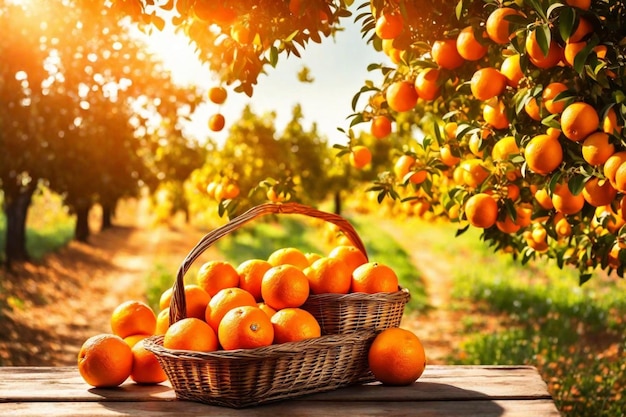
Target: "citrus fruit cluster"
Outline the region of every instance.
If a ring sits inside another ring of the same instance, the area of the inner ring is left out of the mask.
[[[129,377],[139,384],[159,383],[167,379],[154,354],[143,347],[143,339],[153,335],[163,335],[163,346],[168,349],[207,352],[223,350],[258,348],[280,343],[295,342],[322,336],[320,324],[312,314],[301,308],[311,294],[363,292],[363,293],[396,292],[399,287],[398,279],[392,268],[381,263],[369,262],[365,254],[352,245],[337,245],[325,256],[313,253],[305,253],[293,247],[277,249],[266,259],[249,259],[236,266],[226,261],[212,260],[200,265],[194,282],[184,285],[186,317],[170,325],[170,306],[174,288],[169,288],[162,293],[159,302],[160,312],[156,313],[144,302],[133,300],[125,302],[116,307],[111,316],[111,334],[99,334],[85,341],[78,356],[79,372],[86,382],[97,387],[107,387],[119,385]],[[397,385],[404,383],[406,368],[416,370],[419,358],[397,360],[401,368],[395,378],[387,376],[389,355],[399,358],[411,349],[418,349],[422,346],[413,334],[413,343],[394,348],[399,336],[381,336],[380,348],[374,350],[370,359],[372,369],[381,374],[381,381]]]
[[[433,13],[433,22],[424,22],[415,2],[372,0],[372,15],[363,17],[364,31],[371,31],[373,44],[384,52],[395,66],[372,65],[383,72],[382,86],[369,85],[358,94],[373,92],[363,111],[354,115],[353,123],[370,121],[372,135],[381,140],[396,134],[398,152],[392,158],[393,169],[382,175],[373,190],[387,196],[422,206],[414,212],[428,212],[460,222],[462,231],[470,226],[483,229],[483,239],[525,261],[538,255],[556,259],[559,265],[572,264],[580,270],[583,283],[597,266],[623,273],[625,240],[626,148],[623,132],[626,109],[624,102],[624,35],[620,28],[626,9],[621,3],[600,0],[528,1],[460,1],[454,9],[446,1],[432,7],[447,13]]]

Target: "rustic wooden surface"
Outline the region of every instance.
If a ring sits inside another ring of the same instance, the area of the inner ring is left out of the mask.
[[[535,368],[523,366],[430,366],[417,382],[407,387],[389,387],[376,384],[349,387],[329,392],[304,396],[297,399],[237,410],[178,400],[169,385],[141,386],[128,381],[116,389],[96,389],[89,386],[82,380],[75,367],[0,367],[0,416],[116,416],[131,415],[154,416],[272,416],[286,415],[313,416],[347,415],[354,416],[403,416],[412,415],[428,417],[451,416],[511,417],[516,416],[560,416],[544,383]]]

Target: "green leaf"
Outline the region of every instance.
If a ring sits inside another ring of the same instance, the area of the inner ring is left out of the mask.
[[[589,273],[581,273],[579,277],[579,285],[581,286],[591,279],[593,275]]]
[[[562,39],[568,40],[572,33],[573,33],[577,18],[574,9],[570,7],[566,7],[561,10],[559,18],[559,31]]]
[[[273,46],[270,49],[270,65],[275,68],[278,62],[278,56],[279,52],[277,47]]]
[[[546,24],[538,26],[535,30],[535,37],[544,57],[548,55],[551,41],[551,32],[549,26]],[[529,35],[530,37],[530,32]]]
[[[570,191],[573,195],[579,195],[582,191],[584,187],[586,180],[585,176],[580,175],[576,175],[572,177],[571,177],[568,182],[568,187]]]

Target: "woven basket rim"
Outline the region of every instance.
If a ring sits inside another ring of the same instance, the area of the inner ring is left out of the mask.
[[[205,360],[264,360],[285,355],[296,354],[309,351],[314,352],[324,348],[337,347],[352,343],[358,343],[367,340],[380,331],[376,330],[362,330],[362,331],[344,334],[331,334],[295,342],[289,342],[250,349],[217,350],[208,352],[169,349],[163,346],[163,335],[158,335],[147,337],[143,342],[145,348],[158,356],[167,357],[174,359],[180,359],[204,361]]]

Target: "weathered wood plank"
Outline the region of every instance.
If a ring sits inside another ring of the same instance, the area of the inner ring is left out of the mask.
[[[405,387],[386,387],[378,384],[350,387],[325,393],[311,395],[306,397],[306,401],[357,401],[365,399],[372,401],[442,400],[483,399],[549,399],[548,388],[535,369],[531,367],[430,366],[416,384]],[[141,386],[128,381],[120,387],[112,389],[96,389],[87,385],[78,374],[77,369],[72,367],[56,368],[18,368],[0,368],[0,402],[18,401],[43,401],[47,400],[70,401],[171,401],[175,399],[175,394],[167,384],[152,386]]]
[[[536,417],[556,417],[560,415],[550,400],[474,400],[472,401],[435,401],[390,403],[384,402],[332,402],[290,401],[237,410],[183,401],[177,402],[112,402],[100,403],[96,402],[26,403],[0,403],[0,415],[8,415],[16,417],[43,415],[51,417],[104,417],[138,415],[149,417],[165,417],[170,416],[187,417],[219,415],[225,417],[235,416],[240,417],[254,416],[263,417],[274,417],[280,415],[296,415],[302,417],[326,417],[330,415],[369,416],[382,416],[391,417],[413,415],[425,417],[526,417],[530,415]]]

